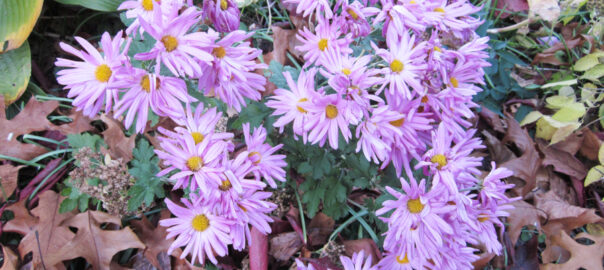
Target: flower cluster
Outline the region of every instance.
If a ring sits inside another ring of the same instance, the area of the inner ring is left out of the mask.
[[[474,31],[482,22],[471,15],[480,9],[466,0],[435,0],[423,1],[405,0],[357,1],[339,0],[332,8],[327,1],[286,0],[303,16],[315,15],[317,23],[313,30],[305,29],[296,36],[301,43],[297,48],[304,53],[305,65],[295,82],[290,73],[284,73],[289,89],[277,89],[267,104],[279,118],[274,124],[281,132],[293,121],[292,133],[305,142],[322,146],[328,141],[331,148],[338,149],[340,142],[356,143],[356,151],[382,167],[393,165],[399,175],[405,172],[406,178],[401,178],[402,192],[390,186],[385,189],[396,199],[386,201],[377,213],[388,225],[384,243],[385,257],[375,266],[380,269],[471,269],[478,246],[483,245],[487,252],[500,254],[502,249],[495,227],[504,228],[499,218],[506,216],[512,200],[504,195],[510,187],[501,180],[511,175],[511,170],[495,167],[487,177],[481,179],[482,158],[471,155],[474,151],[483,147],[468,119],[473,117],[472,108],[478,107],[471,98],[482,89],[476,84],[483,84],[483,67],[488,66],[486,49],[488,39],[479,37]],[[382,26],[382,31],[362,50],[358,50],[360,41]],[[428,180],[414,179],[418,169]],[[298,262],[299,269],[313,268]],[[375,43],[381,37],[385,42]]]
[[[214,108],[206,108],[188,93],[187,82],[198,82],[199,91],[222,100],[230,107],[238,111],[247,104],[245,98],[259,101],[267,79],[253,71],[267,67],[254,61],[261,51],[252,47],[248,40],[252,35],[239,30],[239,10],[232,0],[205,1],[202,11],[192,5],[192,1],[172,0],[133,0],[123,2],[119,9],[127,9],[126,17],[134,20],[124,33],[120,32],[113,37],[106,33],[102,35],[99,49],[80,37],[74,38],[85,50],[80,50],[61,42],[61,48],[83,61],[58,59],[55,65],[66,68],[58,72],[58,81],[69,90],[68,96],[74,98],[73,105],[87,116],[93,117],[103,110],[117,118],[122,117],[127,129],[134,125],[137,132],[142,133],[146,130],[149,112],[172,119],[178,126],[172,130],[159,127],[158,147],[155,151],[165,167],[157,176],[168,178],[176,189],[183,189],[187,196],[179,202],[164,200],[175,217],[159,221],[161,225],[168,227],[168,238],[176,237],[168,253],[183,246],[182,258],[191,255],[193,262],[205,263],[206,258],[217,264],[216,256],[226,256],[230,243],[235,250],[243,250],[251,240],[251,227],[266,235],[271,232],[269,215],[277,206],[267,200],[273,193],[263,191],[266,186],[262,178],[272,187],[276,187],[276,181],[285,181],[285,155],[275,154],[283,145],[273,146],[266,143],[267,133],[263,127],[251,129],[249,124],[243,124],[243,142],[235,141],[234,134],[218,130],[223,115]],[[128,54],[137,35],[152,45],[148,51]],[[201,31],[200,23],[207,18],[215,28]]]

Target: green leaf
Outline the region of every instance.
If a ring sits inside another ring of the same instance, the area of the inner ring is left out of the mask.
[[[589,170],[585,179],[584,184],[585,187],[589,186],[589,185],[599,181],[604,177],[604,166],[600,165],[596,165]]]
[[[552,119],[562,122],[573,122],[584,116],[586,112],[585,106],[581,103],[572,102],[574,103],[570,103],[563,107],[551,117],[554,118]]]
[[[526,115],[526,117],[520,122],[520,126],[523,126],[532,123],[536,121],[544,115],[538,111],[533,111]]]
[[[4,95],[5,103],[10,104],[19,98],[24,92],[28,85],[31,73],[31,56],[29,44],[26,41],[22,46],[17,49],[8,51],[0,54],[0,94]],[[2,9],[0,3],[0,13],[3,13]],[[0,22],[1,20],[2,15],[0,15]],[[0,52],[3,50],[0,47]]]
[[[85,147],[88,147],[95,151],[99,150],[101,146],[107,146],[103,140],[100,136],[96,135],[92,135],[87,133],[81,134],[67,134],[67,140],[69,144],[72,148],[77,149]]]
[[[0,53],[10,50],[22,47],[24,43],[33,29],[42,9],[43,4],[43,0],[0,0]]]
[[[587,79],[595,82],[600,80],[598,79],[604,76],[604,64],[598,64],[585,72],[580,78],[583,79]]]
[[[265,105],[264,102],[250,102],[246,107],[242,108],[238,118],[231,124],[231,128],[236,129],[241,129],[243,123],[250,123],[250,127],[252,128],[260,126],[265,119],[272,113],[272,110]]]
[[[153,148],[148,141],[142,139],[138,141],[137,146],[133,151],[133,158],[131,162],[131,167],[128,172],[136,179],[135,183],[128,191],[129,198],[128,205],[128,211],[134,211],[140,207],[144,203],[148,206],[150,206],[156,197],[161,198],[165,197],[163,186],[164,182],[160,178],[155,175],[160,171],[158,158],[155,154]]]
[[[598,155],[598,159],[600,163],[600,164],[604,165],[604,144],[601,144],[599,150]]]
[[[575,63],[573,67],[575,71],[586,71],[599,64],[598,56],[595,54],[589,54],[581,58]]]
[[[578,83],[577,79],[570,79],[572,80],[559,81],[546,84],[541,86],[542,89],[555,87],[560,86],[568,86],[573,85]]]
[[[76,199],[66,198],[68,199],[63,200],[60,205],[59,208],[59,213],[64,213],[69,212],[75,209],[78,203],[78,200]]]
[[[84,6],[83,7],[99,11],[116,11],[118,7],[124,0],[54,0],[63,4]]]

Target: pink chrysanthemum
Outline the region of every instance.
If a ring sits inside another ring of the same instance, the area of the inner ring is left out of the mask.
[[[285,161],[285,155],[274,155],[274,153],[280,149],[284,145],[280,144],[274,147],[273,147],[266,143],[265,143],[267,134],[265,129],[261,127],[254,128],[254,133],[250,134],[250,126],[248,123],[243,124],[243,132],[245,141],[247,148],[248,158],[256,169],[252,172],[258,181],[261,177],[265,179],[272,188],[276,188],[275,180],[285,182],[286,178],[285,177],[286,173],[284,169],[287,165]]]
[[[305,66],[309,66],[314,63],[319,65],[323,64],[325,55],[331,50],[336,50],[344,54],[349,54],[353,52],[348,46],[352,41],[351,34],[347,34],[342,38],[339,37],[341,32],[337,24],[331,23],[326,19],[320,18],[318,24],[315,29],[315,34],[311,33],[311,31],[306,28],[297,35],[297,39],[304,44],[295,48],[305,53],[304,54]]]
[[[512,171],[506,168],[501,167],[497,169],[495,162],[491,162],[492,169],[486,177],[482,180],[481,184],[481,188],[479,194],[480,201],[482,205],[486,207],[490,207],[496,209],[499,205],[509,203],[518,198],[512,199],[508,198],[505,194],[505,191],[514,187],[514,184],[506,184],[502,179],[509,177],[513,175]]]
[[[193,137],[195,143],[198,144],[207,138],[213,140],[227,141],[229,151],[233,150],[234,146],[230,141],[234,135],[228,132],[216,132],[217,124],[222,117],[222,113],[217,111],[215,107],[210,108],[206,110],[201,102],[199,103],[193,114],[190,104],[187,104],[185,117],[172,119],[181,126],[175,128],[175,131],[185,136],[189,136]],[[173,132],[161,128],[158,130],[169,138],[177,138],[181,136]]]
[[[382,8],[376,16],[373,21],[374,26],[384,21],[382,32],[382,36],[387,36],[389,33],[395,35],[401,35],[411,29],[421,32],[426,28],[426,25],[422,23],[418,17],[422,15],[421,9],[421,5],[414,0],[404,1],[404,4],[396,4],[391,0],[381,0]]]
[[[307,122],[305,125],[305,130],[309,130],[308,140],[314,144],[318,142],[320,146],[323,146],[326,140],[329,139],[329,145],[334,149],[338,149],[338,143],[340,132],[347,143],[352,135],[348,125],[352,122],[356,124],[357,119],[351,114],[347,107],[346,101],[336,94],[332,94],[330,95],[314,97],[310,105],[306,106],[309,113]]]
[[[482,23],[481,19],[475,18],[469,15],[479,12],[482,8],[473,5],[467,1],[459,1],[449,2],[446,0],[437,0],[427,3],[426,6],[427,10],[423,14],[422,20],[429,25],[434,25],[436,29],[446,32],[451,31],[459,37],[460,32],[466,29],[473,29],[481,25]]]
[[[306,141],[306,134],[304,127],[308,112],[304,107],[310,103],[311,95],[315,90],[315,75],[317,70],[312,68],[307,71],[303,70],[302,69],[296,81],[293,80],[291,75],[288,71],[283,73],[290,90],[280,88],[275,90],[274,95],[270,97],[270,100],[266,102],[267,106],[274,109],[273,115],[282,115],[275,122],[273,125],[279,128],[280,132],[283,132],[284,126],[293,121],[293,128],[294,134],[301,135],[304,137],[304,141]]]
[[[213,25],[216,30],[220,32],[226,33],[234,31],[239,28],[240,20],[240,12],[235,1],[231,0],[205,0],[203,4],[204,19],[209,18]]]
[[[251,244],[251,236],[250,225],[257,229],[260,232],[264,234],[270,234],[271,230],[269,223],[274,220],[268,215],[278,206],[273,203],[265,201],[272,196],[272,192],[265,192],[249,189],[243,192],[237,203],[239,210],[237,222],[232,228],[231,234],[233,238],[233,247],[238,250],[244,249],[246,241]]]
[[[411,36],[405,31],[400,38],[396,35],[391,33],[387,35],[387,45],[390,50],[381,49],[373,45],[376,53],[386,61],[388,66],[380,71],[384,76],[381,82],[382,84],[380,91],[389,85],[389,94],[394,97],[392,101],[400,100],[402,97],[408,100],[413,98],[412,89],[417,92],[423,90],[420,80],[420,74],[428,67],[425,63],[424,42],[416,44],[415,40],[415,36]]]
[[[160,9],[162,14],[162,19],[177,17],[179,9],[183,6],[182,0],[130,0],[128,1],[124,1],[118,8],[118,10],[127,10],[125,13],[126,18],[130,19],[134,18],[135,19],[126,30],[126,33],[130,35],[138,29],[141,38],[145,30],[141,26],[139,19],[140,17],[152,24],[154,23],[154,12],[156,9]]]
[[[122,36],[122,32],[120,30],[113,39],[106,31],[102,36],[100,44],[103,55],[91,44],[81,37],[75,37],[76,40],[85,50],[78,50],[71,46],[62,42],[60,44],[61,48],[65,51],[83,60],[84,61],[75,61],[62,58],[58,58],[54,65],[61,67],[67,67],[57,73],[57,81],[69,89],[68,98],[76,97],[72,103],[78,110],[82,110],[84,115],[92,118],[100,112],[101,108],[105,105],[105,111],[109,113],[114,99],[117,99],[117,89],[116,75],[121,72],[123,66],[128,60],[126,54],[131,40],[126,41]]]
[[[354,253],[352,257],[353,258],[351,258],[344,256],[340,256],[340,261],[345,270],[374,270],[377,268],[372,266],[372,259],[371,255],[367,256],[365,256],[364,250],[362,250],[358,253]]]
[[[366,7],[358,1],[355,1],[349,5],[348,0],[338,0],[336,5],[336,9],[341,7],[342,11],[340,16],[337,16],[334,20],[341,26],[344,33],[351,33],[353,38],[363,37],[368,35],[371,30],[371,27],[368,21],[368,17],[377,14],[380,10],[376,8],[372,7]]]
[[[203,32],[196,32],[187,34],[190,28],[198,22],[201,12],[197,12],[195,8],[191,7],[178,16],[168,21],[163,21],[161,11],[158,10],[154,11],[155,20],[152,24],[141,17],[138,18],[145,31],[151,35],[156,40],[156,44],[149,52],[139,53],[135,55],[135,59],[140,60],[156,60],[155,73],[159,74],[162,63],[176,76],[182,76],[186,75],[192,77],[201,73],[201,68],[198,62],[208,62],[213,60],[213,56],[203,50],[211,45],[214,38]]]
[[[160,143],[162,150],[154,150],[158,156],[168,167],[160,172],[159,177],[175,170],[180,170],[169,178],[175,183],[173,188],[186,188],[189,184],[193,191],[198,188],[204,190],[208,190],[217,187],[222,183],[222,179],[218,175],[224,171],[221,160],[226,153],[227,147],[227,143],[223,141],[210,138],[205,139],[197,144],[193,136],[185,134],[181,134],[178,139],[160,137]]]
[[[136,126],[137,133],[143,133],[147,122],[148,113],[149,107],[155,113],[160,116],[166,116],[177,119],[184,115],[181,102],[186,102],[195,101],[195,99],[187,94],[187,88],[185,82],[179,78],[159,76],[153,74],[149,74],[145,71],[137,68],[132,68],[127,77],[122,78],[125,88],[129,89],[120,99],[116,104],[114,109],[116,118],[120,116],[127,111],[124,121],[125,127],[128,128],[132,125],[135,116],[137,117]]]
[[[213,214],[209,208],[201,204],[201,198],[193,198],[192,202],[184,198],[181,200],[185,207],[180,206],[167,199],[165,200],[168,210],[177,217],[161,220],[160,225],[166,227],[168,232],[167,239],[177,236],[175,240],[171,245],[167,254],[171,254],[173,250],[181,246],[186,246],[179,258],[184,259],[190,252],[192,255],[192,263],[199,261],[202,265],[207,257],[212,263],[217,264],[215,254],[222,257],[228,253],[228,244],[232,243],[229,233],[232,222],[223,217]]]
[[[320,16],[319,13],[323,12],[325,18],[329,18],[333,17],[333,12],[330,6],[329,0],[284,0],[284,4],[291,4],[296,5],[296,13],[301,14],[306,17],[314,13],[318,16]]]

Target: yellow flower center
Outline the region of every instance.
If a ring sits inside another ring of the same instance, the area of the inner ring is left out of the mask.
[[[438,164],[437,168],[440,169],[445,166],[447,165],[447,159],[444,155],[440,154],[439,154],[432,156],[431,161],[433,163],[434,163]]]
[[[442,52],[442,49],[440,47],[436,46],[434,46],[433,50],[435,51]]]
[[[161,40],[167,52],[171,52],[177,48],[178,46],[178,41],[175,37],[168,35],[162,37]]]
[[[428,96],[423,96],[421,99],[421,103],[427,103],[428,101]]]
[[[226,0],[221,0],[220,2],[220,6],[223,11],[227,9],[228,7],[228,1]]]
[[[248,156],[251,160],[252,159],[254,164],[257,164],[261,162],[262,157],[260,153],[255,151],[254,151],[250,153],[249,152]],[[256,159],[257,160],[254,160],[251,158],[255,156],[257,156]]]
[[[201,157],[197,156],[193,156],[186,161],[186,164],[189,169],[194,172],[198,171],[202,168],[203,164],[203,160]]]
[[[203,141],[205,137],[204,136],[202,133],[198,132],[192,132],[191,135],[196,145],[197,144],[198,144]]]
[[[489,220],[489,217],[485,215],[479,215],[478,220],[480,222],[484,222]]]
[[[302,113],[307,113],[307,111],[303,108],[298,105],[299,106],[296,106],[298,111]],[[308,100],[307,98],[303,98],[298,101],[298,103],[300,103],[304,102]]]
[[[349,8],[348,7],[347,12],[354,20],[357,20],[359,17],[357,13],[351,8]]]
[[[418,3],[414,0],[412,0],[408,3],[411,4],[416,4]]]
[[[221,186],[220,184],[219,189],[223,191],[227,191],[231,189],[232,187],[232,186],[231,182],[227,179],[223,181],[222,180]]]
[[[391,71],[398,73],[399,73],[404,70],[404,65],[400,60],[396,59],[391,62],[390,67]]]
[[[325,109],[325,114],[328,119],[333,119],[337,117],[338,115],[338,111],[337,106],[329,104],[331,105],[327,105]]]
[[[392,125],[397,127],[401,127],[404,123],[405,122],[405,118],[402,118],[400,119],[388,122]]]
[[[325,51],[325,50],[328,46],[328,40],[324,38],[322,39],[318,42],[318,47],[321,51]]]
[[[152,0],[143,0],[142,2],[142,6],[144,10],[148,11],[152,11],[153,9],[153,5]]]
[[[214,48],[212,52],[216,57],[221,59],[225,57],[226,55],[226,51],[224,47],[220,46],[215,48]]]
[[[412,213],[416,214],[421,212],[423,210],[424,206],[421,202],[419,198],[415,199],[412,199],[408,200],[407,205],[408,210]]]
[[[347,76],[351,74],[351,70],[347,68],[343,68],[342,70],[343,71],[341,72]]]
[[[210,223],[209,219],[203,214],[199,214],[194,217],[191,223],[192,227],[195,231],[202,232],[206,230],[209,227]]]
[[[147,75],[143,77],[140,84],[144,91],[148,93],[150,93],[151,88],[150,81],[150,75]],[[160,85],[160,80],[157,76],[156,79],[156,81],[155,90],[159,89]]]
[[[97,67],[95,71],[95,76],[98,81],[103,83],[109,81],[110,78],[112,74],[112,71],[107,64],[102,64],[98,66]]]
[[[409,260],[407,255],[406,253],[403,259],[399,258],[401,257],[399,256],[396,257],[396,261],[400,264],[408,264],[409,262]]]
[[[442,7],[438,7],[434,9],[434,12],[445,13],[445,11]]]
[[[450,79],[451,85],[455,88],[457,88],[459,86],[459,82],[458,81],[455,77],[451,77]]]
[[[238,204],[239,208],[241,209],[245,212],[249,211],[245,208],[245,207],[240,204]]]

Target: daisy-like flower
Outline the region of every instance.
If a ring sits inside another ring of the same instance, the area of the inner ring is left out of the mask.
[[[406,32],[399,34],[403,37],[401,39],[394,33],[387,34],[387,43],[389,50],[381,49],[372,44],[377,54],[387,62],[388,66],[380,71],[384,76],[381,82],[382,84],[380,91],[389,85],[389,94],[403,98],[408,100],[413,98],[411,87],[416,93],[423,90],[420,80],[420,74],[428,67],[424,62],[426,57],[424,49],[425,42],[415,43],[415,36],[411,36]]]
[[[375,267],[375,269],[382,270],[405,270],[428,269],[432,269],[433,265],[426,263],[422,264],[418,263],[414,256],[407,253],[403,255],[394,252],[390,252],[385,254],[385,255],[379,262]],[[423,266],[427,266],[429,268],[424,268]]]
[[[198,189],[207,190],[217,187],[223,182],[219,175],[225,171],[220,161],[226,153],[227,147],[227,143],[220,140],[213,140],[210,135],[199,143],[196,143],[194,137],[187,134],[181,135],[177,139],[160,137],[159,139],[162,150],[155,150],[155,152],[167,167],[158,174],[159,177],[175,170],[180,170],[169,178],[175,183],[173,188],[186,188],[189,184],[192,190]]]
[[[290,90],[279,88],[274,91],[274,95],[269,98],[270,100],[266,102],[267,106],[275,110],[272,115],[280,115],[273,125],[279,128],[279,132],[283,132],[284,127],[288,124],[293,121],[293,133],[299,135],[303,135],[304,141],[306,141],[306,134],[304,127],[308,112],[304,107],[305,105],[310,103],[311,95],[315,90],[315,77],[317,70],[312,68],[307,71],[302,69],[296,81],[293,80],[291,75],[288,71],[283,73]]]
[[[497,237],[497,233],[495,227],[496,224],[499,228],[504,228],[503,223],[499,220],[499,216],[509,216],[509,213],[501,210],[499,214],[488,210],[479,211],[477,218],[479,228],[476,230],[474,235],[475,239],[479,241],[485,245],[485,251],[499,255],[500,255],[502,250],[502,246],[500,242]]]
[[[469,16],[481,10],[481,8],[473,5],[467,1],[459,1],[449,2],[446,0],[435,0],[437,1],[432,1],[426,4],[428,11],[424,12],[422,20],[426,23],[434,26],[439,30],[445,32],[452,31],[457,34],[466,29],[474,29],[483,23],[479,19]]]
[[[329,145],[334,149],[338,149],[339,134],[342,134],[346,142],[350,139],[352,135],[348,125],[352,122],[356,124],[357,119],[353,116],[347,108],[346,101],[342,99],[340,95],[334,94],[323,96],[318,96],[312,100],[311,104],[305,107],[309,113],[307,121],[304,128],[310,131],[308,135],[308,140],[314,144],[318,142],[321,147],[329,137]]]
[[[234,134],[227,132],[216,132],[217,124],[222,117],[222,113],[217,111],[215,107],[204,109],[203,103],[199,103],[193,114],[190,104],[187,104],[185,117],[177,118],[173,118],[174,121],[181,126],[175,128],[175,131],[184,136],[191,136],[196,144],[201,143],[206,138],[214,140],[220,140],[229,142],[229,140],[233,138]],[[177,138],[181,136],[179,134],[163,129],[158,130],[169,138]],[[230,152],[234,146],[230,142],[228,146]]]
[[[509,203],[518,198],[510,199],[505,195],[505,191],[514,187],[514,184],[506,184],[502,179],[509,177],[513,175],[512,171],[506,168],[501,167],[497,169],[495,162],[491,162],[492,169],[486,177],[482,180],[481,184],[481,188],[479,194],[480,201],[483,206],[488,207],[494,207],[495,209],[500,205]]]
[[[123,78],[124,86],[129,89],[120,99],[116,104],[114,109],[116,118],[120,116],[127,111],[126,117],[124,120],[125,127],[129,129],[137,115],[136,128],[137,133],[143,133],[146,125],[149,107],[155,113],[160,116],[167,116],[176,119],[180,118],[184,115],[181,102],[186,102],[195,101],[195,99],[187,94],[187,88],[185,82],[179,78],[159,76],[153,74],[149,74],[145,71],[137,68],[133,68],[127,77]]]
[[[206,256],[212,263],[216,264],[217,260],[215,254],[222,257],[228,253],[228,245],[232,242],[229,233],[232,222],[225,218],[218,215],[213,214],[209,208],[201,204],[201,196],[190,201],[184,198],[181,200],[185,207],[180,206],[167,199],[165,200],[168,210],[177,217],[161,220],[159,224],[167,228],[168,234],[166,240],[176,236],[175,240],[171,245],[167,254],[171,254],[177,247],[186,246],[179,258],[183,259],[189,254],[191,254],[193,263],[197,262],[204,264]]]
[[[372,7],[366,7],[358,1],[355,1],[349,5],[348,0],[338,0],[336,6],[336,10],[340,7],[343,9],[341,15],[335,18],[336,23],[340,25],[344,33],[351,33],[353,38],[363,37],[368,35],[371,29],[367,17],[377,14],[380,10],[376,8]]]
[[[274,220],[268,215],[278,206],[265,200],[272,196],[272,192],[264,192],[251,189],[246,189],[237,202],[239,212],[237,222],[232,228],[231,234],[233,238],[233,247],[238,250],[244,249],[246,241],[251,244],[251,236],[250,225],[252,226],[265,235],[270,234],[271,230],[269,223]]]
[[[168,21],[164,21],[160,10],[154,11],[154,23],[148,22],[143,18],[139,17],[140,22],[145,31],[151,35],[157,42],[149,52],[140,53],[136,54],[134,58],[138,60],[156,60],[155,73],[160,74],[161,63],[163,64],[176,76],[182,76],[186,75],[192,77],[201,73],[201,68],[199,62],[209,62],[213,60],[213,57],[203,49],[209,47],[215,39],[204,32],[187,33],[191,27],[198,22],[201,12],[196,11],[194,7],[190,7],[178,16]]]
[[[217,204],[217,211],[221,214],[237,220],[241,218],[238,215],[241,211],[238,203],[242,194],[249,190],[261,190],[267,185],[262,182],[254,180],[251,180],[244,178],[255,169],[245,153],[246,152],[242,152],[233,160],[224,161],[225,172],[220,175],[222,184],[203,193],[210,197],[218,199],[211,201]]]
[[[113,39],[106,31],[102,36],[100,46],[103,56],[92,44],[80,37],[75,37],[76,40],[85,50],[78,50],[71,46],[62,42],[60,44],[61,48],[65,51],[83,60],[84,61],[75,61],[62,58],[58,58],[54,65],[67,68],[58,72],[57,81],[69,89],[68,98],[76,97],[72,103],[78,110],[82,110],[83,114],[91,118],[98,114],[104,105],[106,113],[110,111],[114,99],[117,99],[117,84],[116,75],[119,74],[128,60],[126,54],[131,40],[126,41],[122,36],[122,32],[120,30]]]
[[[296,5],[296,13],[301,14],[305,17],[307,17],[315,12],[317,16],[320,16],[319,13],[324,13],[324,18],[329,18],[333,17],[333,12],[330,6],[329,0],[284,0],[284,4],[289,4]]]
[[[226,33],[234,31],[239,28],[240,20],[240,12],[237,6],[237,3],[233,0],[205,0],[203,4],[204,19],[209,18],[213,25],[216,30],[220,32]]]
[[[386,160],[392,149],[389,142],[394,140],[394,137],[398,136],[402,136],[402,131],[396,126],[404,121],[404,115],[392,110],[387,106],[380,104],[380,106],[372,110],[370,118],[357,127],[356,135],[359,139],[356,150],[358,152],[362,149],[363,153],[367,160],[377,163],[380,161]]]
[[[374,270],[377,268],[372,266],[372,260],[371,255],[367,256],[365,256],[364,250],[362,250],[358,253],[354,253],[352,257],[353,258],[351,258],[344,256],[340,256],[340,261],[345,270]]]
[[[273,147],[266,143],[265,143],[267,135],[266,130],[262,126],[255,128],[253,133],[250,134],[250,124],[246,122],[243,126],[244,139],[247,147],[248,158],[256,169],[252,172],[258,181],[263,177],[272,188],[276,188],[275,180],[285,182],[286,178],[285,177],[286,173],[284,169],[287,165],[285,161],[285,155],[275,155],[273,154],[284,146],[281,144]]]
[[[478,157],[471,157],[470,155],[473,151],[484,147],[478,138],[473,138],[475,130],[468,130],[464,139],[452,146],[453,138],[441,123],[436,131],[432,133],[432,148],[425,153],[422,160],[417,164],[416,168],[425,167],[430,168],[430,172],[434,174],[432,186],[436,187],[440,184],[444,185],[451,194],[457,192],[458,188],[458,176],[462,173],[467,173],[479,176],[480,172],[477,168],[481,165],[482,158]]]
[[[140,26],[139,16],[148,22],[153,23],[154,21],[154,10],[160,9],[162,14],[162,18],[172,18],[178,15],[178,10],[183,6],[182,0],[130,0],[122,2],[118,8],[118,10],[127,10],[125,13],[126,18],[130,19],[134,18],[134,20],[126,30],[129,35],[138,30],[142,38],[144,31]]]
[[[395,250],[399,252],[399,255],[412,254],[417,257],[418,261],[424,261],[437,257],[439,247],[443,247],[443,234],[454,234],[453,228],[440,216],[454,210],[456,207],[447,204],[441,200],[441,193],[433,191],[426,192],[425,183],[423,179],[418,185],[415,180],[411,179],[410,184],[401,179],[403,194],[387,186],[386,190],[396,198],[396,200],[390,200],[383,203],[383,208],[376,211],[376,215],[381,216],[393,210],[392,214],[387,218],[381,218],[388,223],[389,228],[384,243],[385,250]]]
[[[350,33],[341,38],[341,32],[338,25],[334,23],[330,23],[326,18],[319,18],[319,22],[315,29],[315,35],[310,30],[306,28],[297,35],[297,39],[304,44],[296,47],[296,48],[304,53],[305,67],[309,66],[314,63],[321,65],[325,62],[324,57],[331,49],[336,50],[343,54],[349,54],[353,52],[349,45],[352,41],[351,35]]]
[[[384,23],[382,31],[382,35],[386,37],[390,33],[396,35],[402,34],[408,32],[409,28],[414,30],[417,32],[421,32],[426,28],[425,24],[420,21],[418,17],[422,14],[421,6],[415,0],[405,1],[409,3],[399,5],[394,3],[397,1],[387,0],[381,0],[382,8],[373,20],[373,25],[376,26],[382,22]]]

